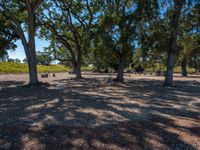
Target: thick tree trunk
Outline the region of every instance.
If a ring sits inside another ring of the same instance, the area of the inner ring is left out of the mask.
[[[124,82],[124,70],[127,60],[129,60],[128,57],[131,57],[131,50],[129,46],[126,42],[128,41],[126,40],[124,40],[123,46],[123,50],[121,55],[120,56],[119,66],[118,67],[116,80],[115,78],[114,81],[119,82]],[[125,39],[124,37],[123,39]]]
[[[174,67],[175,53],[172,52],[174,51],[170,51],[168,55],[168,62],[167,69],[165,77],[165,81],[164,86],[172,86],[173,82],[173,71]]]
[[[29,47],[27,43],[23,40],[22,39],[22,43],[24,47],[27,60],[29,73],[29,85],[39,85],[39,82],[37,73],[36,58],[35,49],[32,48],[35,46],[30,47],[32,46]]]
[[[69,47],[69,51],[71,55],[72,61],[71,59],[72,63],[72,68],[73,66],[72,70],[73,68],[72,73],[76,74],[76,78],[82,78],[81,71],[81,61],[82,53],[79,51],[78,50],[77,59],[72,49],[66,44],[67,46],[65,47]]]
[[[72,73],[75,74],[76,74],[76,63],[75,59],[72,58]]]
[[[34,57],[35,56],[31,56],[31,58],[29,58],[28,62],[29,76],[29,85],[38,85],[39,83],[37,73],[36,61]]]
[[[28,21],[29,27],[28,29],[29,35],[28,34],[29,38],[28,46],[29,56],[27,56],[28,60],[29,76],[29,85],[38,85],[39,83],[37,73],[36,58],[35,41],[35,12],[33,12],[33,9],[30,5],[30,9],[28,6],[28,17],[29,23]]]
[[[125,59],[125,55],[123,51],[123,54],[120,59],[119,66],[118,67],[116,80],[115,78],[114,81],[119,82],[124,82],[124,73]]]
[[[188,59],[184,58],[181,63],[182,75],[184,77],[188,76],[187,75],[187,60]]]
[[[72,73],[75,74],[76,74],[76,78],[82,78],[81,71],[81,67],[80,63],[76,62],[73,62],[73,67],[72,65],[73,69],[72,67]]]
[[[78,50],[77,59],[75,56],[73,52],[71,50],[70,53],[71,51],[72,61],[72,66],[73,68],[72,73],[76,74],[76,78],[82,78],[81,69],[81,63],[82,53],[79,51]]]
[[[28,15],[28,43],[23,32],[20,25],[17,26],[17,31],[21,39],[25,52],[27,60],[29,73],[29,84],[27,85],[39,85],[39,83],[37,73],[36,58],[35,41],[35,15],[33,11],[32,13],[32,8],[31,10],[29,6]]]
[[[80,49],[79,48],[78,53],[76,64],[76,78],[82,78],[81,69],[81,64],[82,54]]]
[[[35,3],[34,4],[30,1],[27,0],[23,2],[25,3],[27,8],[26,8],[28,16],[27,15],[27,20],[23,20],[25,21],[29,21],[27,22],[28,32],[28,41],[26,38],[23,30],[21,25],[21,21],[15,18],[14,13],[12,13],[9,15],[10,14],[9,10],[5,7],[5,10],[8,15],[7,14],[8,19],[12,20],[11,22],[15,24],[15,30],[19,36],[22,42],[25,52],[28,64],[29,74],[29,85],[38,85],[39,83],[37,75],[36,59],[35,42],[35,13],[40,4],[41,4],[42,0],[39,0]],[[13,16],[11,15],[13,14]]]
[[[72,67],[72,72],[70,73],[75,74],[76,74],[76,66],[74,64]]]
[[[77,63],[76,70],[76,78],[82,78],[81,69],[81,65],[78,61]]]
[[[183,2],[179,0],[175,0],[174,3],[174,12],[172,20],[172,24],[171,29],[172,27],[171,36],[170,45],[170,49],[168,53],[168,58],[167,69],[165,79],[164,86],[172,86],[173,84],[173,75],[174,63],[176,55],[177,49],[177,43],[176,43],[178,31],[178,24],[180,16],[183,3]]]

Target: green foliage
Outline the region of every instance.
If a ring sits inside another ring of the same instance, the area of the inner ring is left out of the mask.
[[[37,64],[46,65],[50,65],[53,60],[53,59],[50,53],[46,51],[42,52],[37,52],[36,58],[37,62]]]
[[[51,58],[48,59],[51,60],[49,59],[54,60],[56,60],[60,62],[58,63],[66,66],[72,66],[71,57],[70,53],[69,52],[63,45],[56,42],[52,41],[49,46],[44,48],[45,53],[47,53]]]
[[[9,57],[7,51],[3,50],[0,50],[0,61],[6,61],[8,58]]]
[[[95,67],[89,67],[81,68],[87,70],[95,69],[99,71],[112,70],[117,70],[119,64],[124,61],[123,66],[128,67],[131,62],[133,68],[141,67],[148,71],[153,72],[160,70],[164,71],[166,68],[168,52],[171,50],[170,44],[171,22],[173,15],[173,5],[174,1],[131,1],[133,0],[121,1],[108,0],[102,1],[98,0],[90,1],[91,0],[83,1],[57,1],[45,0],[42,4],[36,16],[40,18],[37,23],[40,23],[39,35],[50,41],[50,45],[44,51],[37,54],[38,63],[48,65],[53,59],[58,60],[62,64],[70,67],[78,62],[83,66],[87,66],[91,65]],[[187,59],[187,67],[199,69],[200,63],[200,25],[198,13],[200,9],[198,3],[191,1],[191,5],[187,4],[185,5],[179,22],[180,26],[177,40],[178,48],[175,67],[180,65],[183,59]],[[14,48],[13,40],[19,37],[12,38],[15,34],[12,29],[14,23],[11,16],[15,16],[19,20],[19,24],[23,27],[23,32],[27,31],[27,15],[25,1],[13,1],[5,0],[7,8],[12,8],[8,17],[12,21],[7,21],[2,12],[0,15],[0,49],[9,49]],[[48,68],[37,66],[47,72],[52,68]],[[0,56],[6,56],[6,51],[0,51]],[[180,72],[180,67],[176,67],[175,72]],[[188,69],[189,72],[193,72],[193,69]],[[22,67],[22,72],[27,72]],[[31,1],[33,5],[37,1]],[[20,68],[15,72],[20,72]],[[3,73],[8,69],[4,69]]]
[[[95,36],[92,42],[92,46],[91,51],[89,54],[89,57],[86,57],[86,59],[89,63],[94,65],[96,71],[103,72],[106,70],[109,70],[116,69],[118,64],[117,63],[117,59],[118,61],[117,55],[115,52],[113,43],[112,39],[105,30],[104,28],[100,27],[98,27]]]
[[[63,1],[45,1],[47,2],[42,5],[43,6],[43,10],[41,14],[40,12],[40,23],[42,24],[40,32],[40,35],[51,41],[52,44],[50,45],[49,49],[53,49],[54,56],[60,61],[64,64],[68,63],[69,60],[80,63],[81,61],[82,63],[82,55],[86,53],[87,53],[89,45],[89,41],[88,37],[90,33],[90,29],[92,28],[92,24],[93,16],[92,16],[95,12],[91,13],[92,2],[90,1],[79,2],[75,1],[67,1],[61,0]],[[55,45],[58,46],[59,44],[59,48],[55,50]]]
[[[8,57],[8,54],[6,50],[14,50],[16,47],[17,46],[13,43],[18,39],[18,35],[17,37],[16,32],[11,30],[12,28],[12,26],[8,23],[7,19],[3,16],[3,13],[0,13],[0,60],[2,61],[6,61]]]
[[[177,42],[178,42],[179,47],[178,60],[177,62],[179,66],[183,61],[184,60],[186,60],[187,65],[196,69],[197,71],[200,67],[200,36],[199,32],[200,28],[200,23],[199,21],[200,17],[197,15],[199,10],[200,10],[200,5],[194,5],[194,6],[190,8],[190,10],[186,15],[181,17],[180,30],[180,37]]]

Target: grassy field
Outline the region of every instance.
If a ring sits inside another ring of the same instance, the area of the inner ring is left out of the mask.
[[[6,62],[0,62],[0,73],[3,74],[10,73],[17,74],[24,73],[28,73],[28,68],[27,64],[18,63]],[[38,65],[37,68],[38,68],[38,72],[41,73],[59,72],[63,72],[70,71],[70,68],[66,68],[65,66],[61,65],[49,65],[51,66]]]
[[[187,72],[190,74],[195,73],[196,72],[194,68],[187,68]],[[174,73],[181,73],[181,67],[177,67],[174,69]]]
[[[28,73],[28,68],[27,64],[18,63],[8,62],[0,62],[0,74],[9,74],[7,73],[15,74]],[[51,65],[49,66],[39,65],[37,66],[38,70],[38,73],[47,73],[58,72],[62,72],[71,71],[71,68],[68,67],[68,68],[63,65]],[[93,67],[82,67],[82,71],[90,71],[94,70]],[[176,73],[181,73],[181,69],[180,67],[176,67],[174,71]],[[188,73],[194,73],[195,71],[196,70],[192,68],[188,68]]]

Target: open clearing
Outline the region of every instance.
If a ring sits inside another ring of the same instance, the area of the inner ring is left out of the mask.
[[[176,75],[174,85],[174,87],[168,88],[162,86],[164,77],[141,76],[126,74],[126,83],[124,84],[111,82],[115,74],[105,74],[83,73],[84,79],[74,79],[74,76],[66,73],[57,73],[54,79],[51,74],[49,78],[39,80],[48,83],[46,86],[25,88],[21,86],[28,80],[28,75],[0,75],[0,85],[2,89],[0,92],[0,149],[22,150],[41,150],[45,149],[49,150],[66,149],[148,149],[170,149],[187,150],[200,149],[200,76],[194,75],[184,78]]]

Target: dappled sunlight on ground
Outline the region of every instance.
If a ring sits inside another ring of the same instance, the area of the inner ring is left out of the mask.
[[[163,149],[171,148],[174,149],[200,149],[200,77],[183,78],[179,76],[175,77],[175,86],[170,88],[161,86],[163,77],[141,77],[127,76],[125,84],[112,82],[113,74],[107,75],[85,73],[85,79],[76,80],[70,75],[59,73],[56,78],[45,79],[45,82],[49,82],[50,86],[33,87],[27,88],[19,86],[26,82],[26,78],[22,77],[19,81],[10,77],[8,81],[2,76],[0,86],[4,87],[0,94],[0,127],[1,131],[0,138],[0,148],[9,149],[63,149],[72,148],[76,149],[81,147],[85,149]],[[61,84],[63,88],[58,88]]]

